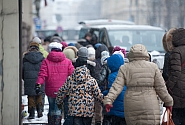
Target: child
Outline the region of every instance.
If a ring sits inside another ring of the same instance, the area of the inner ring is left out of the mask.
[[[76,68],[71,76],[69,77],[68,78],[65,84],[60,89],[57,96],[56,101],[57,104],[60,105],[63,103],[63,99],[67,93],[68,95],[69,93],[69,99],[68,101],[69,103],[68,108],[69,106],[68,116],[72,116],[73,118],[71,125],[91,125],[93,114],[94,116],[94,103],[95,99],[96,99],[101,102],[102,102],[103,97],[96,81],[92,76],[91,78],[90,72],[87,68],[87,58],[81,58],[81,57],[77,59],[76,64]],[[86,47],[82,48],[85,49],[85,48]]]
[[[66,58],[64,54],[62,52],[62,45],[61,43],[53,42],[49,44],[49,49],[50,53],[49,54],[45,60],[43,60],[40,70],[38,78],[36,84],[37,82],[36,88],[36,92],[39,93],[40,91],[39,89],[41,84],[43,84],[45,80],[45,90],[46,94],[48,97],[49,107],[48,120],[48,124],[51,125],[57,125],[61,124],[61,120],[62,116],[61,111],[56,104],[55,101],[58,90],[65,82],[68,76],[70,76],[73,72],[74,68],[70,60]]]
[[[109,111],[105,116],[104,114],[104,118],[103,123],[106,125],[108,125],[105,123],[109,122],[112,125],[126,125],[126,123],[124,117],[124,109],[123,107],[124,94],[126,90],[126,87],[124,87],[121,93],[116,99],[113,104],[113,108],[110,109],[110,113]],[[106,90],[102,93],[106,96],[108,94],[109,90],[111,87],[113,83],[117,76],[119,68],[120,68],[120,66],[124,64],[124,60],[122,56],[119,54],[115,54],[111,56],[107,59],[107,64],[109,69],[111,70],[111,74],[108,77],[108,90]]]
[[[25,95],[28,95],[28,105],[29,119],[34,119],[35,115],[35,108],[37,108],[38,117],[42,117],[43,116],[42,111],[42,104],[43,106],[42,100],[42,96],[41,94],[37,95],[35,92],[35,85],[38,75],[38,74],[40,70],[40,66],[44,58],[41,52],[39,52],[39,44],[35,42],[31,42],[29,48],[29,52],[28,52],[24,55],[23,62],[23,73],[24,87],[24,91]],[[43,88],[42,86],[42,90],[43,92]]]

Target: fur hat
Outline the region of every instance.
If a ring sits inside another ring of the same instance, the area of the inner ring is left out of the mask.
[[[171,28],[166,34],[166,42],[168,51],[172,51],[174,48],[173,44],[172,43],[173,36],[172,33],[177,29],[175,28]]]
[[[166,34],[168,33],[165,33],[162,39],[163,47],[166,52],[168,52],[168,50],[166,40]]]
[[[57,42],[53,42],[51,43],[50,43],[48,47],[49,51],[50,53],[52,49],[58,49],[62,51],[62,44]]]
[[[106,63],[106,60],[109,56],[110,58],[109,52],[107,51],[102,51],[101,54],[101,63],[102,65]]]
[[[29,46],[29,50],[35,49],[39,50],[39,44],[36,42],[31,42]]]
[[[88,49],[86,47],[83,47],[79,48],[79,49],[77,53],[77,56],[80,57],[88,58]]]
[[[37,37],[34,37],[32,41],[33,42],[37,42],[35,43],[41,44],[41,39]]]
[[[62,39],[58,36],[53,36],[50,41],[52,42],[56,42],[61,43],[62,41]]]
[[[70,46],[66,47],[63,51],[63,52],[68,59],[73,60],[75,58],[77,58],[77,51],[78,51],[76,47],[72,46]]]

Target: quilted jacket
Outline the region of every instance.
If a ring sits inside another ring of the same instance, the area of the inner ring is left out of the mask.
[[[101,102],[102,102],[103,96],[103,95],[100,90],[96,81],[93,77],[91,77],[90,73],[86,66],[85,65],[83,66],[77,67],[74,71],[74,73],[69,77],[68,78],[65,84],[61,87],[59,91],[56,99],[56,103],[60,105],[61,104],[63,103],[63,99],[66,94],[69,94],[68,105],[69,110],[68,111],[68,115],[70,116],[89,117],[93,117],[94,111],[94,103],[95,99]]]
[[[155,63],[149,62],[149,56],[145,46],[144,46],[140,44],[137,44],[132,47],[131,48],[129,54],[128,53],[129,62],[120,67],[117,77],[109,91],[108,95],[104,97],[104,104],[112,104],[123,89],[124,85],[125,86],[127,87],[124,98],[124,110],[126,122],[129,125],[159,125],[160,123],[160,113],[159,102],[157,98],[157,94],[166,105],[167,106],[172,106],[173,104],[173,100],[171,96],[169,94],[166,88],[164,80],[160,71]]]
[[[42,84],[43,84],[45,80],[45,91],[47,96],[55,98],[59,89],[65,82],[68,76],[69,76],[73,73],[74,69],[74,68],[71,61],[65,57],[65,55],[61,52],[59,52],[51,51],[45,60],[43,60],[38,77],[37,82],[37,83]]]

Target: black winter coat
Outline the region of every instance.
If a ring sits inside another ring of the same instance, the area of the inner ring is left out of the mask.
[[[169,75],[169,70],[168,72],[169,67],[170,53],[171,52],[167,52],[165,55],[164,62],[163,71],[162,75],[165,81],[165,83],[168,79]]]
[[[44,59],[43,55],[42,54],[42,53],[34,51],[33,51],[26,53],[23,59],[23,77],[22,75],[24,82],[24,94],[27,95],[36,95],[35,90],[36,81],[38,76],[38,72],[39,74],[41,64]],[[41,90],[42,91],[44,91],[44,85],[42,85]]]

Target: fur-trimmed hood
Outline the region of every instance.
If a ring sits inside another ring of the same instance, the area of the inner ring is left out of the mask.
[[[72,60],[73,58],[77,58],[77,54],[78,50],[76,47],[72,46],[67,46],[69,47],[64,48],[63,52],[68,59]]]
[[[175,28],[171,28],[166,34],[166,40],[167,52],[171,52],[174,48],[172,41],[173,37],[172,33],[173,35],[173,32],[177,29]],[[163,45],[164,47],[164,44]]]

